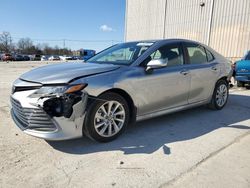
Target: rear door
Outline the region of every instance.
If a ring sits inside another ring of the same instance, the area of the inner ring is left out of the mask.
[[[212,54],[212,53],[199,44],[195,43],[184,43],[184,49],[188,63],[189,63],[188,68],[189,72],[191,76],[191,83],[189,93],[188,102],[189,104],[206,100],[210,97],[215,85],[219,72],[219,68],[218,64]]]

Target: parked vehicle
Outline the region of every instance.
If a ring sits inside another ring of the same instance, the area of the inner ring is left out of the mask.
[[[29,55],[30,60],[33,61],[41,61],[41,55],[37,54],[33,54],[35,55]]]
[[[72,60],[81,60],[81,57],[79,56],[72,56]]]
[[[72,56],[60,56],[60,59],[64,61],[69,60],[73,60]]]
[[[12,55],[8,53],[6,53],[2,56],[2,60],[5,61],[13,61],[14,59]]]
[[[23,55],[23,60],[26,61],[30,61],[30,57],[27,55]]]
[[[49,57],[44,55],[42,56],[41,57],[41,61],[48,61],[48,59]]]
[[[34,56],[34,61],[41,61],[41,55],[37,54]]]
[[[16,61],[23,61],[24,59],[22,55],[17,54],[13,56],[13,60]]]
[[[235,77],[237,81],[237,86],[240,87],[244,87],[246,83],[247,84],[250,84],[250,51],[248,51],[244,57],[239,61],[236,62],[235,73],[236,71],[236,77]]]
[[[60,60],[60,57],[56,55],[52,55],[54,56],[51,56],[47,59],[51,61],[56,61]]]
[[[92,57],[96,54],[96,51],[94,50],[90,50],[84,49],[82,55],[83,53],[83,60],[85,61]]]
[[[232,70],[229,61],[208,46],[193,41],[178,39],[167,39],[169,40],[131,42],[119,44],[105,50],[91,58],[85,63],[64,63],[40,67],[24,74],[14,82],[11,97],[12,110],[11,114],[18,127],[26,133],[38,137],[48,140],[64,140],[83,136],[83,133],[92,139],[102,142],[111,141],[120,135],[130,123],[202,105],[207,105],[214,110],[220,110],[226,105],[228,98],[228,82],[232,74]]]

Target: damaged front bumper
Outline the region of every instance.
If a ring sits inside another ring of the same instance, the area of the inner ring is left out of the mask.
[[[14,92],[11,97],[11,101],[12,107],[11,111],[12,117],[17,126],[24,132],[30,135],[48,140],[63,140],[75,138],[82,137],[82,130],[85,114],[88,98],[88,94],[84,92],[81,92],[77,94],[70,94],[59,96],[47,96],[43,98],[36,98],[29,96],[37,90],[26,90],[22,91]]]

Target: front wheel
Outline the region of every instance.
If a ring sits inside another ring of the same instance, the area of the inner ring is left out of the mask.
[[[102,95],[96,100],[92,104],[87,112],[83,130],[85,134],[92,139],[101,142],[108,142],[113,140],[119,136],[124,130],[127,126],[129,121],[129,109],[126,100],[118,94],[109,92],[111,93],[106,93]]]
[[[217,110],[221,110],[226,104],[228,99],[229,91],[228,93],[229,88],[228,87],[228,83],[224,80],[219,80],[216,84],[211,101],[210,102],[208,105],[209,108]]]

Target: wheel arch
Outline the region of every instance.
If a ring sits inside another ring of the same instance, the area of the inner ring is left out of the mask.
[[[212,91],[213,93],[217,83],[221,80],[222,80],[226,81],[229,86],[229,81],[227,76],[221,76],[215,83]]]
[[[227,82],[227,84],[229,84],[229,80],[227,76],[223,76],[219,78],[216,83],[221,80],[223,80]]]
[[[211,97],[210,101],[207,106],[211,109],[214,110],[220,110],[226,105],[228,97],[228,86],[229,82],[227,78],[227,76],[224,76],[217,80],[216,84],[215,82],[215,85],[212,96]],[[227,95],[226,102],[222,105],[224,106],[218,106],[218,103],[217,105],[215,99],[216,93],[216,89],[218,86],[216,85],[218,85],[220,81],[222,81],[226,83],[227,85]]]
[[[130,113],[129,117],[130,115],[129,123],[134,123],[136,121],[137,107],[136,107],[132,98],[125,90],[118,88],[113,88],[109,89],[103,92],[97,96],[98,98],[101,94],[102,95],[106,93],[110,93],[109,92],[115,93],[123,97],[126,101],[129,107]]]

